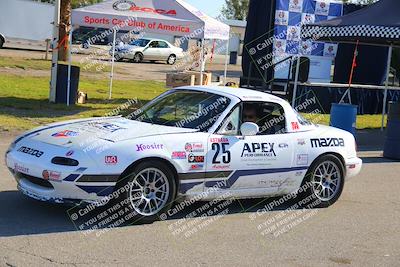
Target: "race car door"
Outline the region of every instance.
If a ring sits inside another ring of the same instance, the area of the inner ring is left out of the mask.
[[[293,182],[292,157],[293,159],[293,144],[289,134],[286,133],[286,128],[285,115],[282,108],[279,104],[266,102],[244,102],[235,106],[215,134],[212,134],[208,142],[208,147],[205,189],[208,187],[214,187],[221,191],[230,190],[236,197],[259,196],[284,191],[285,187]],[[241,123],[252,120],[259,125],[260,130],[257,135],[249,136],[243,136],[240,132],[240,127]]]

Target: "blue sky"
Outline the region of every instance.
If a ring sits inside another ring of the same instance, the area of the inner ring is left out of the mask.
[[[224,0],[184,0],[188,3],[197,8],[208,15],[214,17],[218,16],[222,7],[225,2]]]

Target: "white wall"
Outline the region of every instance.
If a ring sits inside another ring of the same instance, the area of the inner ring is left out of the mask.
[[[54,6],[49,4],[40,3],[26,0],[0,0],[0,32],[7,38],[18,38],[30,40],[44,40],[51,37],[52,33],[52,25],[54,13]]]

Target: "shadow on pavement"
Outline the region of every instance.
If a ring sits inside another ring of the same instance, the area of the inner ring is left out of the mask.
[[[37,201],[24,196],[19,191],[4,191],[0,193],[0,237],[54,233],[78,231],[78,227],[73,222],[68,214],[71,207],[59,204],[53,204]],[[172,214],[163,221],[158,222],[172,224],[179,219],[186,218],[196,210],[202,209],[202,212],[196,214],[193,218],[198,218],[202,219],[202,214],[209,214],[209,210],[216,208],[218,203],[211,204],[211,202],[195,202],[183,207],[178,203],[171,208]],[[255,212],[281,198],[270,198],[268,199],[234,200],[230,201],[229,205],[218,208],[221,210],[228,208],[226,215],[241,213],[248,213],[254,217]],[[297,202],[292,199],[270,209],[269,212],[284,210],[291,208]],[[101,214],[110,207],[106,205],[101,207],[96,207],[96,212],[91,214],[92,217],[82,218],[85,222]],[[128,221],[128,222],[117,227],[135,227],[137,222]],[[210,218],[223,214],[215,213],[206,217]],[[212,206],[208,211],[201,208],[208,205]],[[142,221],[138,224],[147,224]],[[221,203],[227,200],[221,200]],[[79,206],[81,209],[85,206]]]

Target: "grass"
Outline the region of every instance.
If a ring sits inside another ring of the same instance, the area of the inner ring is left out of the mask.
[[[41,70],[50,71],[51,64],[51,60],[39,59],[31,59],[16,57],[0,57],[0,67],[4,67],[11,68],[26,70]],[[87,73],[104,72],[109,72],[111,67],[107,63],[105,60],[103,65],[101,61],[96,61],[94,65],[87,61],[82,62],[72,62],[74,66],[78,66],[83,70]],[[60,61],[59,63],[64,64],[68,64],[68,62],[64,62]]]
[[[113,99],[108,101],[108,80],[101,80],[85,79],[80,82],[79,89],[88,94],[89,101],[85,104],[78,104],[68,107],[61,104],[51,104],[48,102],[49,84],[49,77],[34,77],[14,75],[9,75],[0,74],[0,130],[6,131],[15,130],[26,130],[47,123],[70,119],[103,116],[124,104],[127,100],[132,99],[137,102],[137,106],[139,106],[165,91],[164,83],[153,81],[114,81],[113,88]]]
[[[27,71],[25,76],[14,74],[4,74],[0,73],[0,131],[20,131],[30,129],[34,127],[48,123],[70,119],[103,116],[124,104],[129,99],[133,99],[137,102],[136,106],[140,106],[144,103],[156,96],[165,91],[164,83],[153,81],[146,81],[114,80],[113,87],[113,99],[108,101],[108,79],[97,79],[82,76],[86,73],[103,72],[110,71],[108,66],[102,69],[98,70],[98,64],[90,65],[83,68],[84,64],[75,63],[81,66],[81,77],[79,86],[79,90],[88,94],[89,102],[83,105],[79,104],[69,107],[59,104],[51,104],[48,102],[49,86],[49,76],[36,77],[31,75]],[[2,57],[0,60],[0,68],[3,67],[27,70],[46,70],[50,75],[50,67],[51,63],[49,60]],[[357,117],[357,129],[374,128],[379,128],[381,123],[381,115],[361,115]],[[329,115],[322,115],[315,115],[310,119],[314,122],[329,125]]]
[[[359,129],[373,129],[380,128],[381,126],[381,115],[358,115],[357,117],[356,124],[356,128]],[[328,114],[322,114],[314,115],[302,114],[304,117],[317,124],[329,125],[330,119],[330,115]],[[384,124],[386,128],[386,115],[385,117]]]

